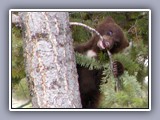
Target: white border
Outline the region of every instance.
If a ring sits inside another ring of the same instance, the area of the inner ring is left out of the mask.
[[[9,110],[12,111],[150,111],[151,109],[151,10],[149,9],[10,9],[9,12]],[[11,60],[11,20],[11,12],[15,12],[13,11],[24,11],[28,12],[35,11],[39,12],[44,11],[58,12],[80,11],[103,11],[120,12],[133,12],[148,11],[149,13],[149,81],[148,79],[149,85],[149,108],[147,109],[116,109],[51,109],[37,109],[31,108],[33,109],[28,108],[20,109],[12,108],[11,102],[12,104],[11,91]]]
[[[11,37],[11,20],[12,22],[11,17],[11,12],[12,12],[10,9],[9,14],[9,110],[11,111],[12,110],[13,111],[11,103],[12,103],[11,92],[12,92],[11,89],[11,69],[12,71],[11,66],[11,61],[12,63],[11,56],[11,40],[12,42]]]

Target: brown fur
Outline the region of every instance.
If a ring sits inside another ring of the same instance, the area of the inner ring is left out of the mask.
[[[79,77],[78,79],[79,81],[80,92],[81,96],[81,100],[83,108],[95,108],[97,107],[97,103],[99,99],[100,93],[99,88],[100,82],[102,75],[102,70],[90,70],[87,68],[77,65],[77,69]],[[107,41],[109,44],[111,46],[106,48],[109,49],[112,54],[120,52],[122,50],[128,46],[128,42],[124,35],[122,30],[115,22],[111,17],[107,17],[106,20],[99,25],[96,30],[104,37],[104,41]],[[75,51],[80,53],[85,54],[88,50],[92,50],[97,53],[98,53],[103,49],[100,49],[97,45],[97,44],[99,41],[99,37],[96,35],[94,35],[87,43],[80,45],[79,45],[75,47]],[[105,51],[107,50],[102,50]],[[98,59],[97,57],[96,59]]]

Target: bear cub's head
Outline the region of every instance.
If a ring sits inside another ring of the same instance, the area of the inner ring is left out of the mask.
[[[128,41],[125,36],[120,26],[116,24],[114,20],[110,17],[107,17],[105,21],[100,24],[96,30],[102,35],[103,39],[104,40],[98,40],[97,45],[101,50],[105,50],[106,49],[110,50],[111,53],[114,54],[112,53],[117,53],[124,49],[125,48],[129,45]],[[95,38],[96,40],[98,36],[95,36]]]

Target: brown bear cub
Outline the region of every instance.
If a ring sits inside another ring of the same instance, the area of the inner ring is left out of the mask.
[[[98,53],[102,51],[104,52],[108,52],[105,50],[108,49],[112,54],[117,53],[124,49],[125,48],[129,45],[127,40],[124,35],[122,30],[115,22],[111,17],[107,17],[106,20],[99,25],[96,30],[103,36],[103,40],[99,40],[101,39],[96,35],[95,35],[86,43],[81,45],[75,46],[75,51],[82,54],[93,58],[98,59]],[[81,97],[81,100],[83,108],[97,108],[97,104],[99,99],[100,93],[99,89],[100,81],[102,77],[102,70],[89,70],[89,69],[84,67],[77,64],[77,70],[79,78],[78,77],[80,93]],[[123,73],[124,70],[119,71],[119,68],[113,68],[115,71],[115,76],[116,76]],[[120,62],[117,62],[118,65],[117,66],[123,67]],[[116,67],[116,63],[114,63],[115,65]]]

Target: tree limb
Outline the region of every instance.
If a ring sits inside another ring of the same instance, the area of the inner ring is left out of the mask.
[[[70,26],[71,25],[81,26],[84,27],[93,32],[97,34],[100,38],[100,40],[103,40],[103,38],[98,31],[97,31],[93,28],[82,23],[74,22],[70,22]]]

